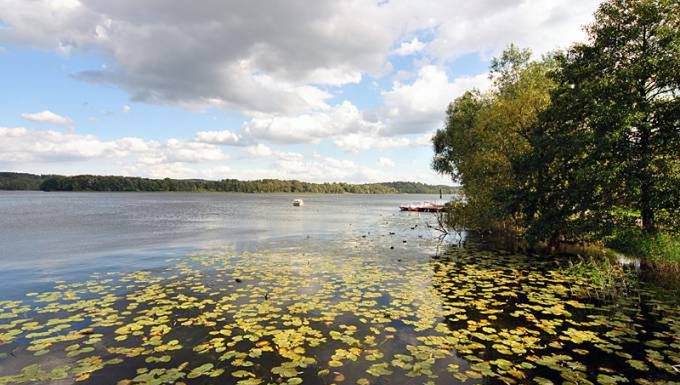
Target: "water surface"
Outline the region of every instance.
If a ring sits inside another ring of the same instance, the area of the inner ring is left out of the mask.
[[[652,284],[643,282],[626,297],[613,300],[593,298],[590,283],[566,275],[553,259],[498,254],[473,248],[439,247],[433,214],[398,213],[397,204],[432,198],[423,196],[308,195],[302,209],[290,206],[294,195],[190,194],[78,194],[0,193],[0,288],[0,384],[241,384],[545,384],[668,384],[680,382],[680,312],[676,299],[661,295]]]

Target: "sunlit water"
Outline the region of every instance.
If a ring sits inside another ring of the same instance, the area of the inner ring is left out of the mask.
[[[676,299],[663,297],[649,284],[643,284],[627,297],[611,301],[592,299],[589,284],[565,275],[552,259],[539,259],[439,246],[433,214],[399,213],[397,205],[435,198],[430,196],[305,195],[305,207],[292,208],[293,195],[189,194],[80,194],[0,193],[0,385],[17,383],[90,384],[459,384],[554,384],[678,383],[680,374],[680,312]]]

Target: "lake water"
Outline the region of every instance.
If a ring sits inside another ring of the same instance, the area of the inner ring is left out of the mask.
[[[431,195],[314,195],[268,194],[156,193],[72,193],[0,192],[0,292],[6,293],[44,282],[50,283],[57,279],[68,279],[95,271],[146,268],[163,265],[164,256],[204,249],[213,249],[239,252],[273,248],[282,249],[293,247],[321,250],[368,233],[378,234],[390,221],[413,220],[413,224],[432,222],[431,216],[401,215],[398,210],[399,204],[437,199]],[[401,236],[417,238],[428,232],[422,227],[415,231],[403,231],[406,226],[396,226]],[[292,199],[303,196],[306,205],[301,208],[292,207]]]
[[[269,384],[556,384],[679,383],[680,375],[680,312],[676,298],[662,295],[653,284],[642,282],[625,297],[612,300],[596,298],[589,283],[565,274],[553,259],[508,255],[440,244],[433,214],[399,213],[398,204],[436,199],[419,195],[303,195],[305,207],[292,208],[293,194],[71,193],[0,192],[0,384],[235,384],[246,385]]]

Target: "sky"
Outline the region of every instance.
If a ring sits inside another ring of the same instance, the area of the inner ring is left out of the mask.
[[[340,181],[357,183],[402,180],[452,185],[450,178],[431,171],[431,135],[444,124],[446,106],[468,89],[490,87],[487,71],[491,59],[511,43],[530,49],[537,56],[584,39],[583,25],[590,23],[599,0],[443,0],[439,1],[271,0],[0,0],[0,170],[35,173],[128,175],[158,178],[252,179],[273,178],[319,182]]]

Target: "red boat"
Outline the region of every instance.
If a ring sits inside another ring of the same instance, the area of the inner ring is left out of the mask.
[[[422,212],[439,212],[444,210],[444,205],[429,203],[424,203],[420,204],[401,205],[400,208],[401,211]]]

